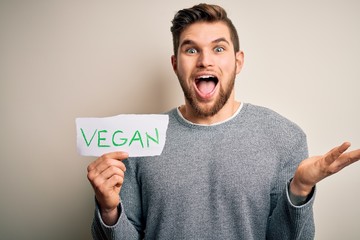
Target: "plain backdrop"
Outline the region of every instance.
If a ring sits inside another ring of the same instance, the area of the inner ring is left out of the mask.
[[[122,1],[68,0],[62,1],[46,0],[40,1],[0,0],[0,116],[1,129],[0,152],[0,239],[91,239],[90,228],[94,206],[94,195],[86,176],[86,167],[95,158],[79,156],[76,150],[75,117],[103,117],[126,113],[161,113],[183,103],[183,96],[176,77],[171,68],[172,41],[170,31],[171,20],[177,10],[200,3],[196,1]],[[245,53],[245,66],[236,81],[236,94],[238,100],[268,107],[278,112],[300,125],[307,134],[310,154],[315,155],[322,154],[344,141],[352,141],[352,149],[360,148],[360,118],[359,109],[360,70],[359,66],[360,48],[360,2],[348,0],[319,1],[244,1],[235,0],[231,1],[209,1],[223,6],[238,29],[242,49]],[[360,239],[359,219],[360,179],[360,162],[318,184],[317,199],[314,207],[316,226],[316,239],[322,240],[337,239]]]

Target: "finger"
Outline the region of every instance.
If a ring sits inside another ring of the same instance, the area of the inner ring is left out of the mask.
[[[118,187],[118,188],[122,186],[124,179],[122,176],[118,175],[114,175],[112,176],[111,176],[108,180],[104,182],[104,186],[103,184],[104,189],[113,189],[113,187]]]
[[[106,159],[116,159],[120,161],[122,161],[128,158],[128,153],[124,152],[123,152],[117,151],[119,152],[112,152],[105,154],[104,154],[97,159],[92,166],[95,167],[99,164]]]
[[[108,168],[100,174],[96,176],[92,175],[94,171],[92,171],[88,173],[88,177],[94,188],[100,190],[101,192],[109,188],[116,186],[114,185],[121,186],[122,183],[124,178],[124,171],[114,166],[111,166]],[[108,181],[114,177],[115,176],[119,176],[120,178],[120,182],[114,183],[113,185],[109,185]]]
[[[89,165],[87,170],[90,171],[94,169],[106,159],[115,159],[119,161],[122,161],[128,158],[128,153],[124,152],[113,152],[102,155],[93,162]]]
[[[345,142],[339,146],[334,148],[327,153],[324,158],[326,163],[329,165],[335,161],[337,159],[349,148],[351,144],[349,142]]]
[[[107,179],[107,180],[102,182],[101,185],[96,185],[98,186],[94,187],[95,191],[99,197],[110,197],[113,195],[114,191],[114,186],[115,188],[119,188],[121,187],[124,180],[124,178],[118,175],[114,175]]]
[[[123,171],[126,171],[126,167],[124,163],[116,159],[103,159],[103,161],[98,164],[92,171],[95,171],[99,173],[99,174],[108,168],[112,166],[118,167],[119,168]]]
[[[343,154],[342,159],[343,157],[342,161],[344,165],[344,167],[345,167],[354,163],[360,160],[360,149],[356,149],[358,150],[351,151],[345,154]]]
[[[110,185],[109,186],[121,187],[124,181],[124,177],[119,175],[114,175],[106,182]]]
[[[108,180],[109,179],[114,175],[118,175],[122,177],[123,179],[125,174],[120,168],[113,166],[111,166],[101,173],[101,177],[103,177],[103,178]]]
[[[97,167],[88,172],[88,178],[91,182],[92,181],[100,175],[102,175],[102,177],[109,178],[110,176],[109,174],[113,172],[114,173],[124,172],[126,171],[126,167],[124,163],[118,160],[114,159],[104,159],[101,163],[96,166]],[[104,173],[105,171],[105,175]]]

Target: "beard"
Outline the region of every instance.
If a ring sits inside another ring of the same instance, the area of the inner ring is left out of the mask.
[[[219,94],[215,100],[214,104],[210,106],[202,106],[202,104],[197,99],[195,91],[193,91],[185,84],[185,80],[180,77],[182,76],[178,76],[179,81],[184,94],[185,98],[190,105],[191,107],[197,115],[197,116],[202,117],[209,117],[213,116],[219,112],[224,106],[227,102],[234,88],[236,75],[235,70],[231,73],[230,78],[228,83],[225,87],[220,86],[220,89]]]

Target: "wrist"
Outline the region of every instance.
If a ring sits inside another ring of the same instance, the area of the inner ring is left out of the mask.
[[[101,209],[100,207],[100,214],[103,221],[106,225],[111,226],[115,224],[118,220],[119,216],[119,211],[117,207],[114,209]]]
[[[306,198],[312,191],[314,186],[306,185],[308,184],[303,184],[300,182],[294,177],[291,181],[290,183],[290,187],[289,189],[292,195],[297,196],[295,197]]]

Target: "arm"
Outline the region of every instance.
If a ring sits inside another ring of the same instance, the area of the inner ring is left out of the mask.
[[[123,205],[120,202],[120,191],[123,185],[126,168],[123,162],[128,156],[125,152],[114,152],[112,153],[106,154],[100,157],[88,166],[88,178],[94,189],[96,201],[96,206],[95,215],[92,227],[92,232],[94,239],[139,239],[140,235],[134,226],[128,219],[123,209]]]
[[[293,178],[284,190],[284,193],[278,197],[276,195],[276,206],[272,212],[269,222],[268,237],[270,239],[314,239],[314,226],[312,206],[314,198],[315,186],[318,182],[329,176],[338,172],[345,167],[359,160],[360,158],[360,149],[345,153],[350,146],[350,143],[343,143],[342,145],[333,149],[323,156],[312,157],[304,159],[299,165],[296,170]],[[293,198],[305,199],[303,205],[297,206],[292,203]],[[300,148],[301,150],[301,144],[292,150]],[[299,151],[294,151],[297,156]],[[280,176],[284,175],[280,172]],[[296,156],[290,155],[292,157]]]
[[[280,154],[280,161],[281,165],[275,181],[271,196],[271,212],[268,220],[267,239],[313,239],[315,231],[313,216],[313,206],[314,194],[310,197],[306,203],[300,206],[296,206],[290,199],[289,188],[289,183],[292,178],[297,167],[302,160],[308,157],[307,143],[305,134],[301,133],[296,136],[289,136],[293,139],[293,143],[291,147],[281,148],[284,150],[279,150]]]

